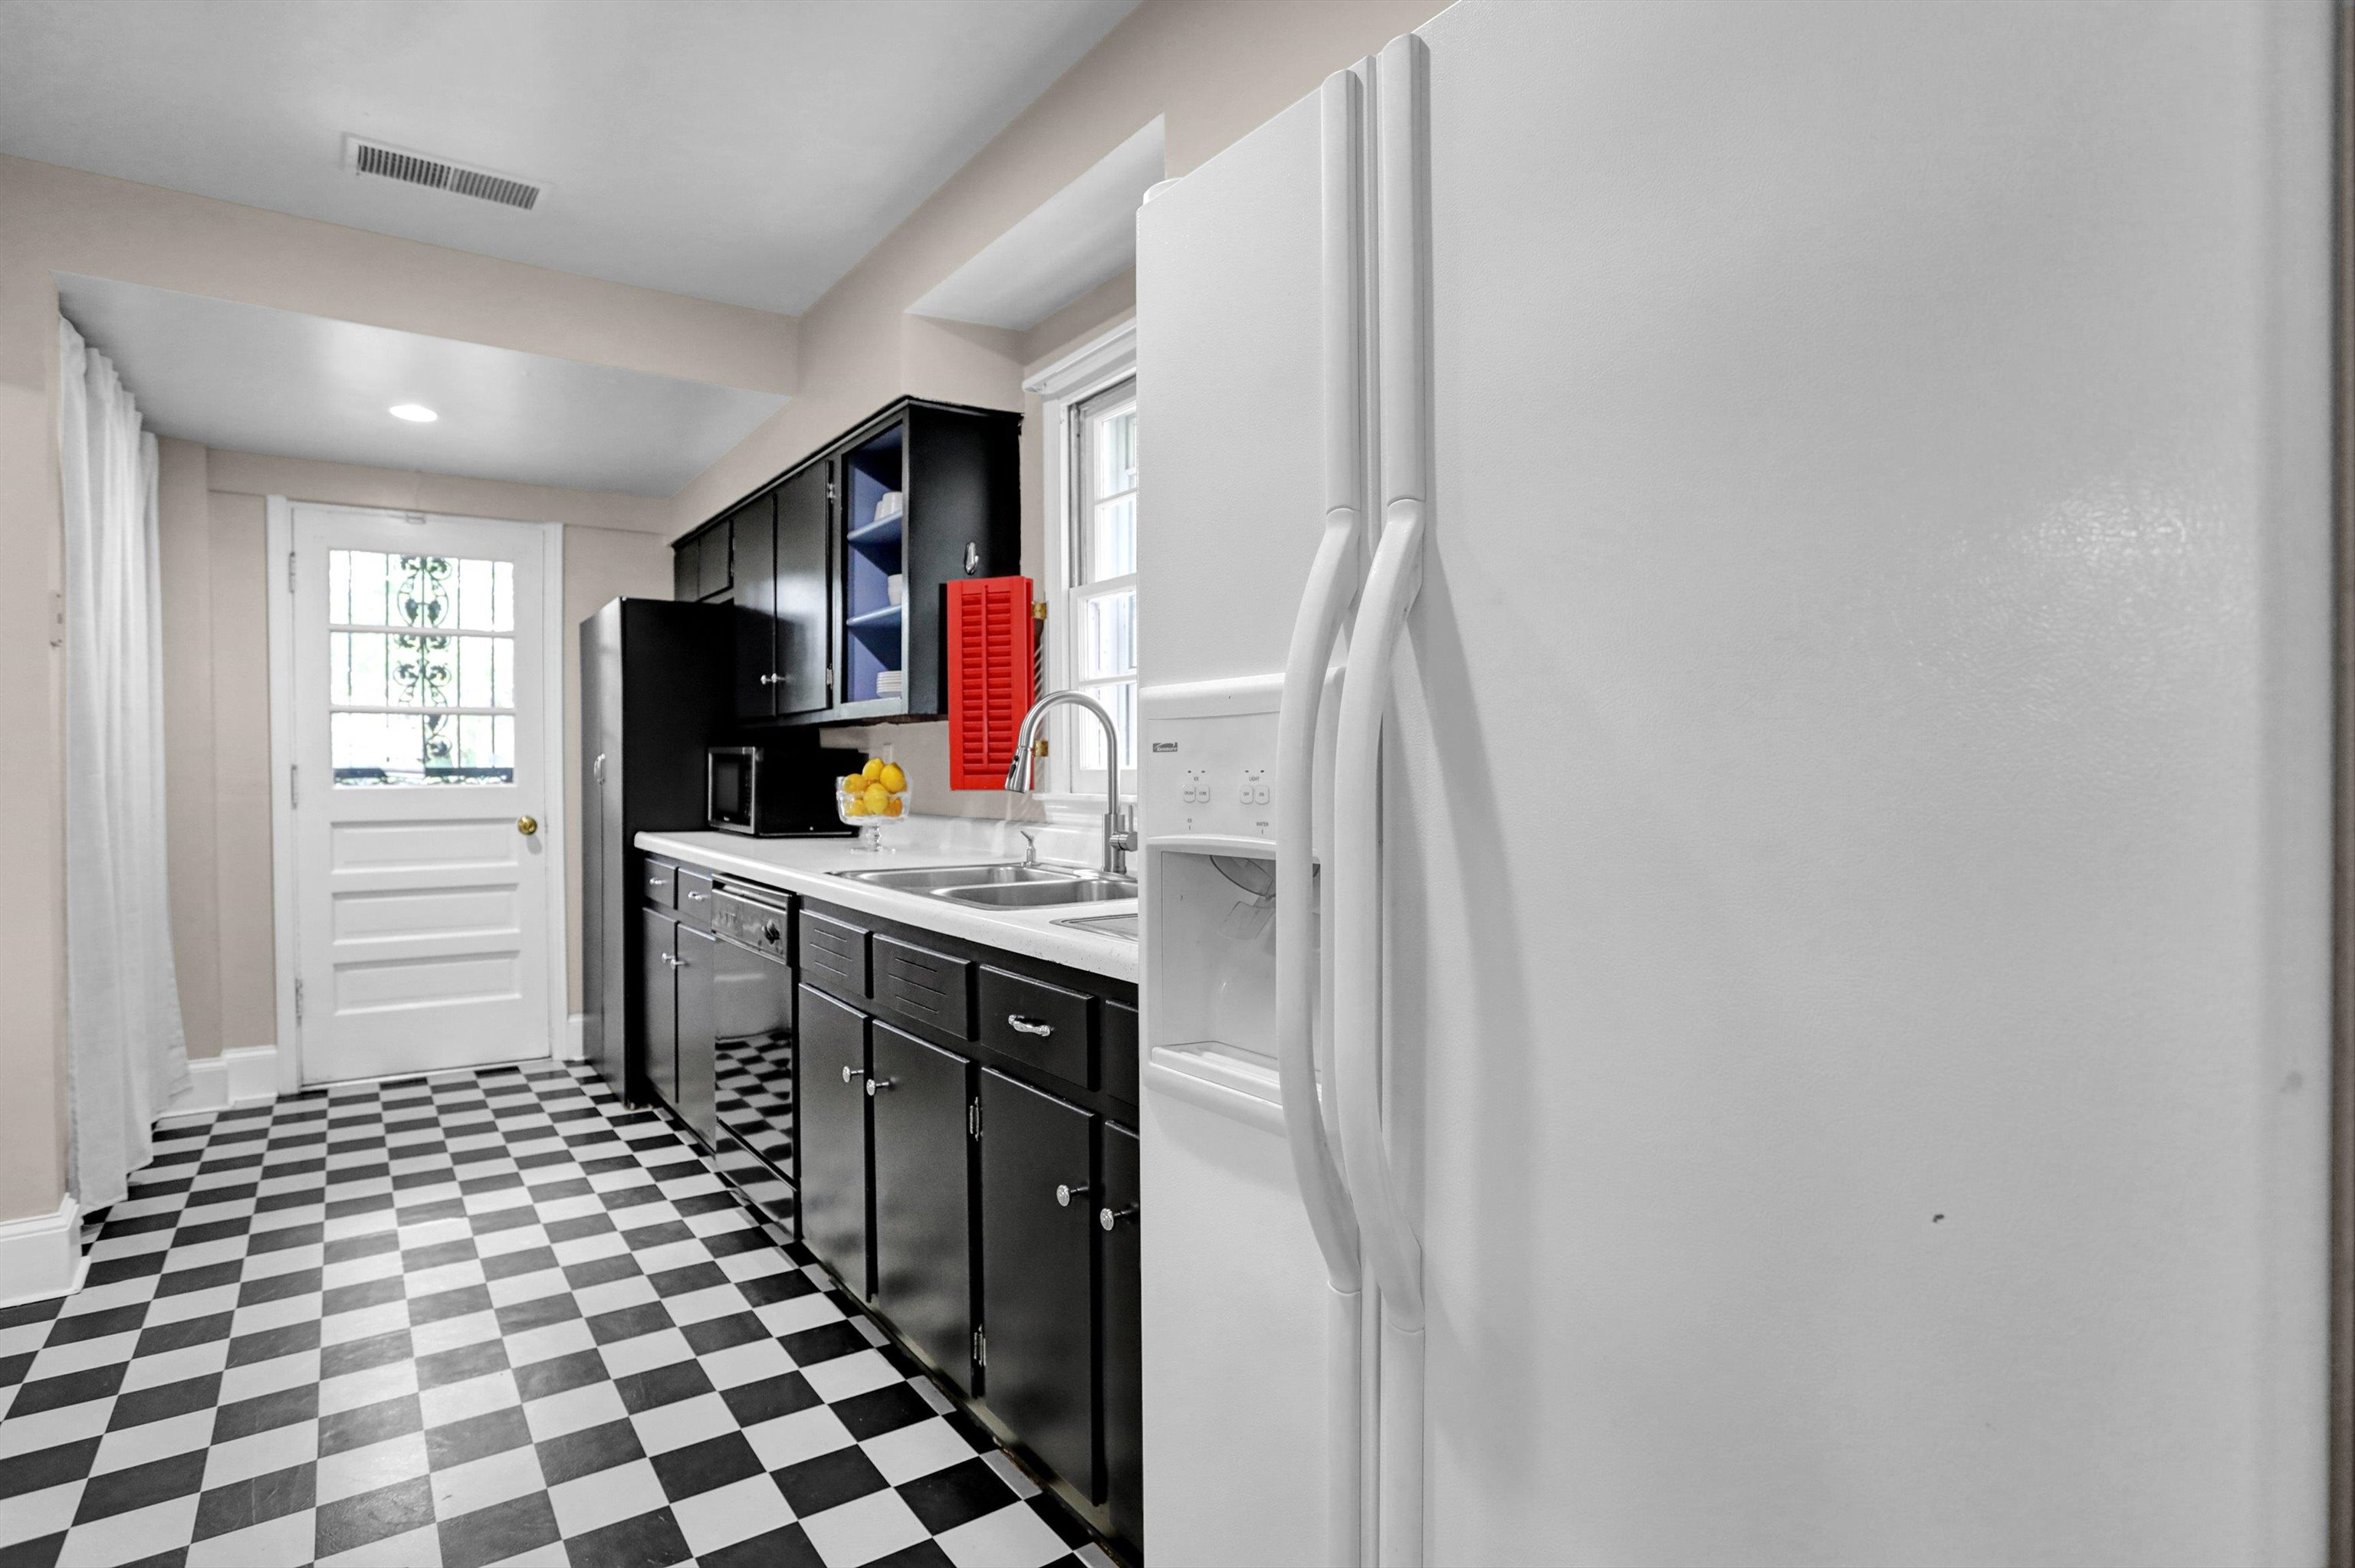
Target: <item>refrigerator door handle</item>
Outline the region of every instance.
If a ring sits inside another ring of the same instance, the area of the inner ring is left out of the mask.
[[[1355,623],[1343,689],[1334,768],[1333,938],[1335,943],[1334,1054],[1344,1162],[1364,1245],[1388,1317],[1403,1329],[1420,1330],[1423,1312],[1422,1253],[1389,1155],[1382,1119],[1381,905],[1380,786],[1382,721],[1392,689],[1392,662],[1405,617],[1420,587],[1424,517],[1419,500],[1392,502]]]

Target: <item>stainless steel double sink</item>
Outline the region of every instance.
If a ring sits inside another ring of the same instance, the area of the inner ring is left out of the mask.
[[[1137,887],[1134,878],[1074,868],[1004,863],[901,868],[837,872],[832,874],[849,880],[978,906],[1034,907],[1097,903],[1136,898]]]

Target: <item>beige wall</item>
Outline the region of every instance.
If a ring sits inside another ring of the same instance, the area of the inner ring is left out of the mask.
[[[1310,90],[1327,75],[1431,18],[1441,0],[1146,0],[800,318],[798,397],[682,491],[674,506],[673,535],[683,534],[892,398],[908,394],[1018,409],[1028,334],[956,325],[904,314],[908,306],[1157,115],[1165,118],[1166,164],[1171,175],[1185,174]],[[1044,324],[1069,339],[1085,329],[1067,310]]]
[[[273,578],[265,553],[265,497],[565,524],[565,748],[554,764],[564,792],[569,897],[566,944],[572,1010],[580,1010],[579,712],[575,684],[579,621],[616,594],[667,598],[671,577],[661,503],[631,496],[469,480],[208,450],[189,441],[165,441],[160,501],[166,688],[166,758],[174,936],[182,1007],[191,1057],[212,1056],[223,1048],[275,1043],[266,593]]]
[[[749,389],[793,394],[797,383],[797,323],[786,317],[578,277],[0,156],[0,863],[9,866],[10,892],[0,916],[0,1221],[54,1211],[62,1194],[65,1142],[61,656],[49,643],[52,598],[63,582],[56,464],[57,273],[90,275]],[[265,721],[261,495],[272,492],[432,510],[547,518],[624,536],[585,541],[567,591],[667,591],[660,539],[668,509],[636,498],[506,486],[261,459],[173,443],[167,459],[166,635],[173,646],[166,736],[174,910],[192,1045],[201,1054],[273,1039],[268,889],[248,868],[268,865],[267,748],[238,726]]]

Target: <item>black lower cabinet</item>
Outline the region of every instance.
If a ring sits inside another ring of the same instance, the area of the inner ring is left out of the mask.
[[[1102,1379],[1103,1486],[1115,1534],[1134,1543],[1143,1542],[1141,1258],[1139,1144],[1135,1134],[1111,1122],[1100,1123],[1098,1230]]]
[[[1051,1467],[1092,1500],[1103,1496],[1095,1454],[1094,1408],[1096,1393],[1091,1255],[1098,1218],[1091,1166],[1091,1118],[1087,1112],[990,1069],[981,1073],[982,1227],[987,1245],[982,1296],[986,1352],[984,1397],[992,1410]]]
[[[799,1145],[803,1240],[856,1296],[870,1300],[868,1198],[868,1144],[866,1085],[868,1022],[864,1015],[805,985],[797,989],[799,1082],[796,1103],[802,1114]]]
[[[677,927],[677,1062],[674,1091],[666,1100],[692,1128],[709,1142],[715,1135],[717,1004],[715,987],[719,943],[712,934],[682,922]]]
[[[677,938],[678,921],[649,908],[642,911],[642,974],[639,991],[639,1031],[645,1052],[644,1069],[650,1087],[666,1103],[676,1104],[677,1092]]]
[[[967,1060],[876,1021],[871,1023],[875,1301],[902,1333],[967,1393],[974,1392],[972,1213],[968,1125],[972,1065]]]

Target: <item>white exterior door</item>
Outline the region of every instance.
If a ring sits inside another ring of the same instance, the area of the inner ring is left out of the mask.
[[[304,1082],[319,1083],[436,1071],[549,1055],[551,1046],[549,883],[552,833],[543,828],[555,805],[545,727],[554,693],[545,653],[548,529],[538,525],[296,504],[293,516],[292,689],[296,1003]]]

